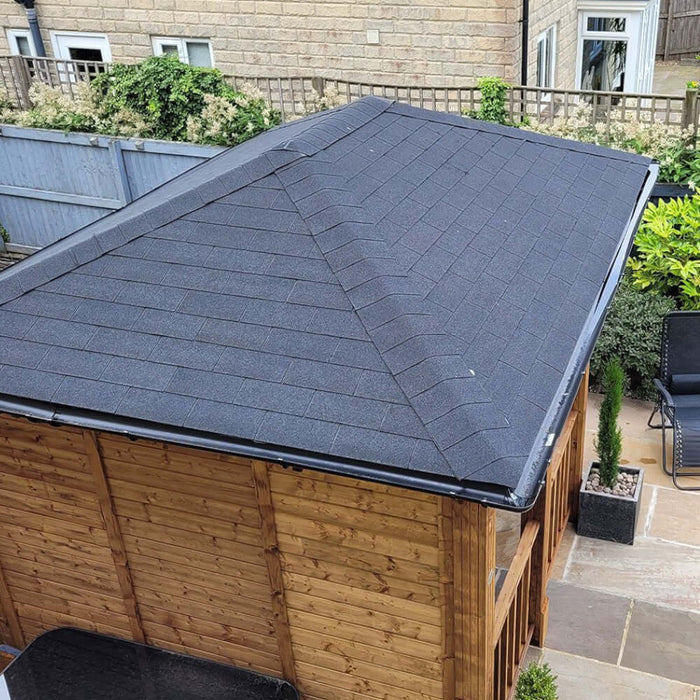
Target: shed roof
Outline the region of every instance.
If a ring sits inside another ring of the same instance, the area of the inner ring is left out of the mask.
[[[11,412],[187,442],[519,507],[531,504],[557,431],[597,334],[603,313],[620,274],[655,170],[647,158],[367,97],[353,104],[269,131],[216,157],[7,270],[0,278],[0,408]]]

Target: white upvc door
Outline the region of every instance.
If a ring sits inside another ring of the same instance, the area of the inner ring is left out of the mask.
[[[652,89],[659,11],[659,0],[578,0],[578,42],[576,76],[576,88],[581,89],[595,89],[609,91],[648,92]]]

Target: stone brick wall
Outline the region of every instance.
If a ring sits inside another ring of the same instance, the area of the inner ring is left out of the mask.
[[[518,81],[521,0],[252,0],[42,0],[36,4],[46,46],[50,54],[50,29],[107,33],[114,61],[133,61],[152,55],[151,36],[197,37],[211,39],[216,66],[228,74],[262,76],[318,75],[356,80],[434,85],[472,85],[480,75],[496,75],[511,81]],[[0,22],[4,28],[26,28],[24,10],[12,0],[0,0]],[[542,6],[572,4],[571,0],[536,0]],[[379,30],[379,44],[368,44],[367,30]],[[5,31],[0,37],[0,53],[8,53]]]
[[[537,36],[551,26],[556,24],[557,32],[554,87],[564,89],[575,89],[575,77],[578,25],[577,5],[576,0],[530,0],[530,12],[528,54],[528,82],[532,85],[536,84],[537,68]]]

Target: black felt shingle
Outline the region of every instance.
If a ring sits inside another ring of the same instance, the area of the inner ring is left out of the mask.
[[[54,404],[64,408],[164,426],[172,432],[198,431],[272,452],[276,460],[285,450],[340,462],[360,462],[458,483],[466,478],[517,490],[540,479],[528,457],[547,453],[537,441],[552,428],[543,422],[565,401],[560,394],[572,357],[584,357],[594,339],[587,323],[649,171],[648,159],[372,98],[272,130],[226,152],[0,275],[0,394]]]

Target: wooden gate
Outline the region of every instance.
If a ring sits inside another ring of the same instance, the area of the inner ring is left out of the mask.
[[[700,0],[661,0],[659,20],[659,27],[657,43],[657,55],[665,60],[672,60],[687,57],[693,57],[700,52]]]

